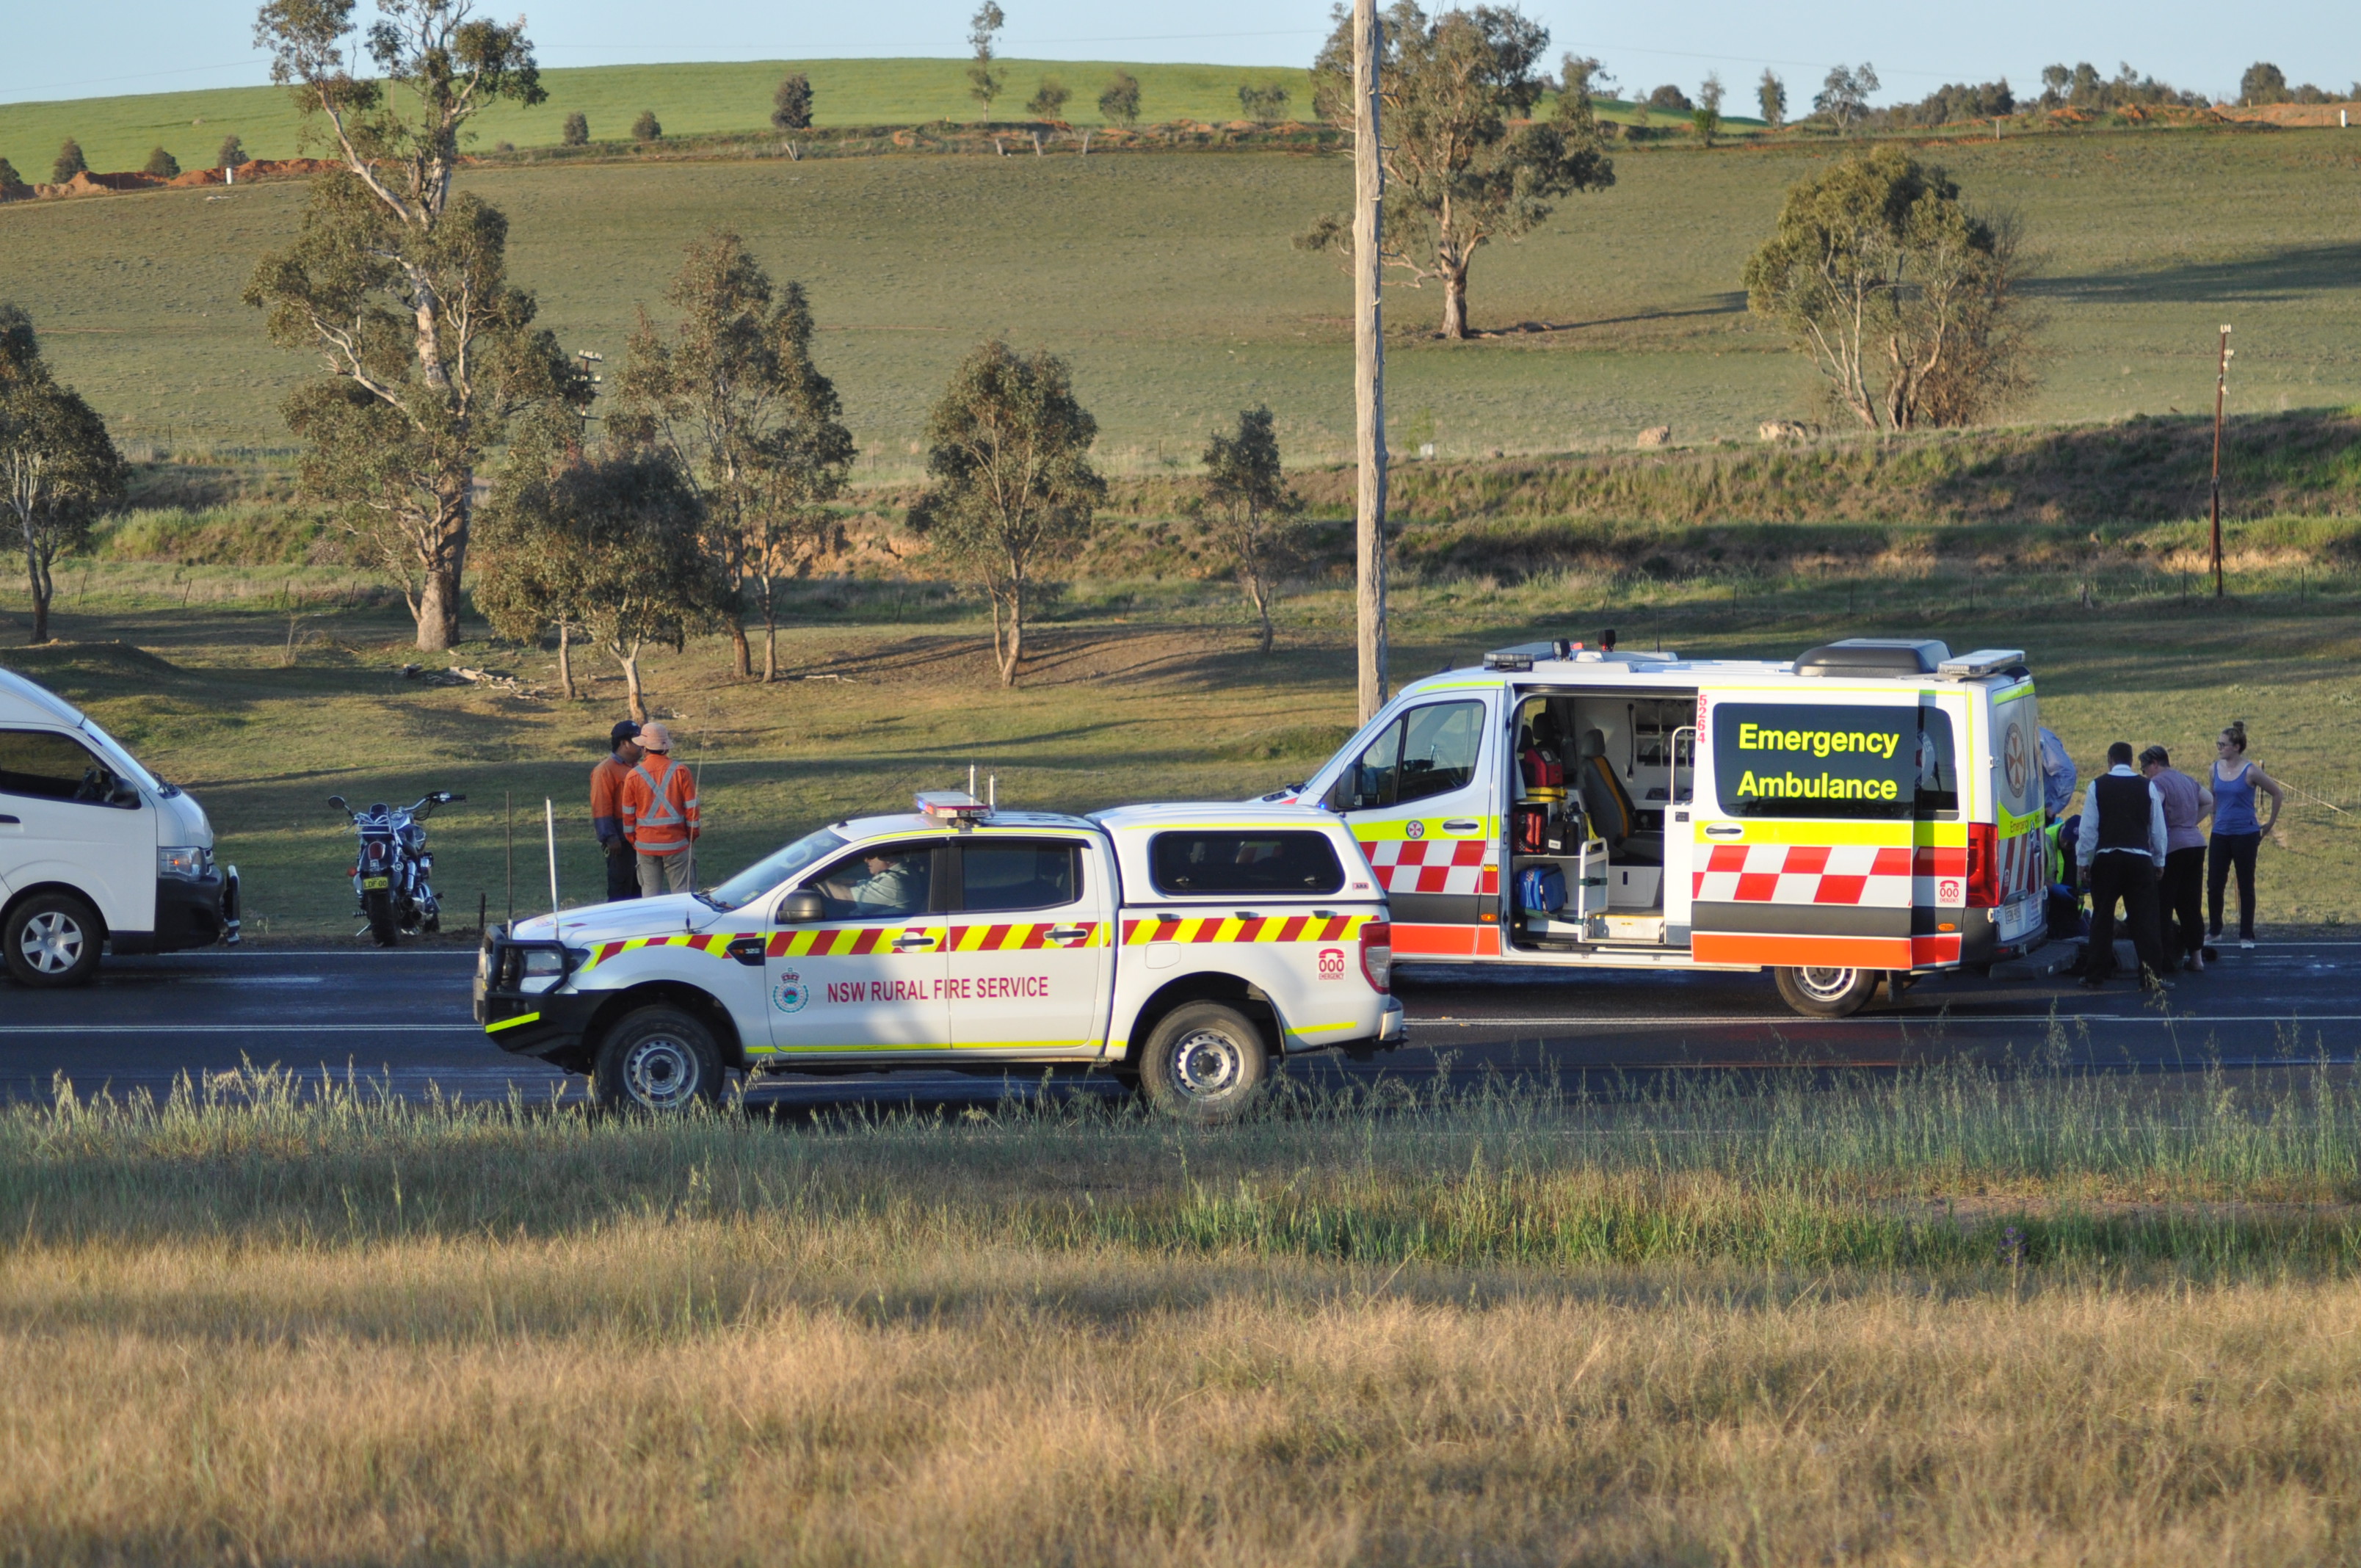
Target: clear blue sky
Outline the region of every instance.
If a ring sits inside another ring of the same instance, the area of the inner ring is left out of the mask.
[[[2353,0],[2285,0],[2230,5],[2182,0],[2003,0],[1971,8],[1835,0],[1805,8],[1745,0],[1702,0],[1655,8],[1599,8],[1534,0],[1524,8],[1553,29],[1554,47],[1599,56],[1625,87],[1694,83],[1717,69],[1741,100],[1765,64],[1782,72],[1798,105],[1831,62],[1873,62],[1885,86],[1879,101],[1918,97],[1945,81],[2008,78],[2019,90],[2037,85],[2043,63],[2090,60],[2110,75],[2122,60],[2180,86],[2227,94],[2248,62],[2268,58],[2298,81],[2340,92],[2361,77],[2361,5]],[[862,0],[858,4],[758,5],[730,0],[547,0],[523,5],[544,66],[653,61],[961,54],[972,0]],[[0,103],[261,82],[268,68],[250,42],[253,0],[22,0],[0,27]],[[1186,6],[1147,6],[1081,0],[1002,0],[1009,19],[1000,51],[1020,57],[1283,64],[1307,61],[1326,28],[1326,0],[1199,0]],[[484,8],[506,20],[517,0],[494,0]]]

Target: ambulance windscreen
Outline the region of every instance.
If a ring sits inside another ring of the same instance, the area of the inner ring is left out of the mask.
[[[1956,814],[1960,806],[1950,718],[1935,707],[1810,705],[1728,702],[1712,706],[1715,793],[1721,811],[1730,817],[1860,819],[1929,819]]]
[[[1158,891],[1170,895],[1280,894],[1326,895],[1341,890],[1345,881],[1343,866],[1327,835],[1313,830],[1257,829],[1221,831],[1170,831],[1154,836],[1149,850],[1151,878]]]

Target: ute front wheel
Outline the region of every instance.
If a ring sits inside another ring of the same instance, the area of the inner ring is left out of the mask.
[[[1775,970],[1775,981],[1781,997],[1795,1012],[1808,1016],[1833,1018],[1850,1016],[1863,1008],[1874,993],[1883,971],[1865,969],[1821,967],[1781,967]]]
[[[719,1051],[710,1031],[698,1020],[676,1009],[658,1006],[642,1009],[626,1016],[608,1033],[594,1059],[590,1075],[592,1100],[603,1108],[675,1114],[700,1103],[709,1106],[719,1101],[724,1077]]]
[[[1180,1006],[1159,1024],[1141,1052],[1138,1066],[1139,1080],[1151,1104],[1170,1117],[1206,1124],[1228,1122],[1245,1113],[1264,1094],[1270,1073],[1269,1052],[1260,1029],[1240,1011],[1220,1003],[1200,1003]]]

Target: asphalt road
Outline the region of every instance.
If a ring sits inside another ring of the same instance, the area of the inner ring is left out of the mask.
[[[1463,968],[1397,971],[1410,1021],[1409,1044],[1364,1069],[1327,1057],[1309,1058],[1313,1074],[1550,1072],[1571,1081],[1588,1072],[1698,1066],[1752,1069],[1804,1062],[1877,1068],[1957,1058],[2018,1059],[2059,1044],[2069,1062],[2092,1068],[2178,1070],[2200,1066],[2257,1067],[2320,1054],[2350,1064],[2361,1026],[2361,941],[2290,940],[2230,950],[2203,976],[2180,976],[2166,1008],[2147,1008],[2127,983],[2093,992],[2057,978],[1935,977],[1848,1020],[1815,1021],[1787,1012],[1765,975],[1501,972]],[[33,992],[0,983],[0,1099],[48,1098],[60,1075],[81,1092],[167,1091],[177,1078],[256,1066],[381,1083],[401,1095],[529,1096],[579,1093],[582,1082],[499,1050],[470,1020],[472,949],[231,949],[108,960],[96,987],[67,992]],[[876,1098],[948,1104],[998,1097],[999,1083],[945,1074],[831,1079],[765,1078],[752,1097],[791,1103]]]

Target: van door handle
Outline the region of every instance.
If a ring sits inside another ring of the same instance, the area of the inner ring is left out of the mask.
[[[1445,832],[1465,834],[1479,832],[1481,827],[1480,823],[1472,819],[1452,819],[1444,822],[1443,827]]]
[[[1727,838],[1742,836],[1744,829],[1741,824],[1712,823],[1705,826],[1703,830],[1707,836],[1716,838]]]
[[[936,945],[936,938],[931,932],[906,933],[895,940],[893,947],[898,952],[919,950],[931,950]]]
[[[21,825],[21,819],[14,815],[0,814],[0,825]]]

